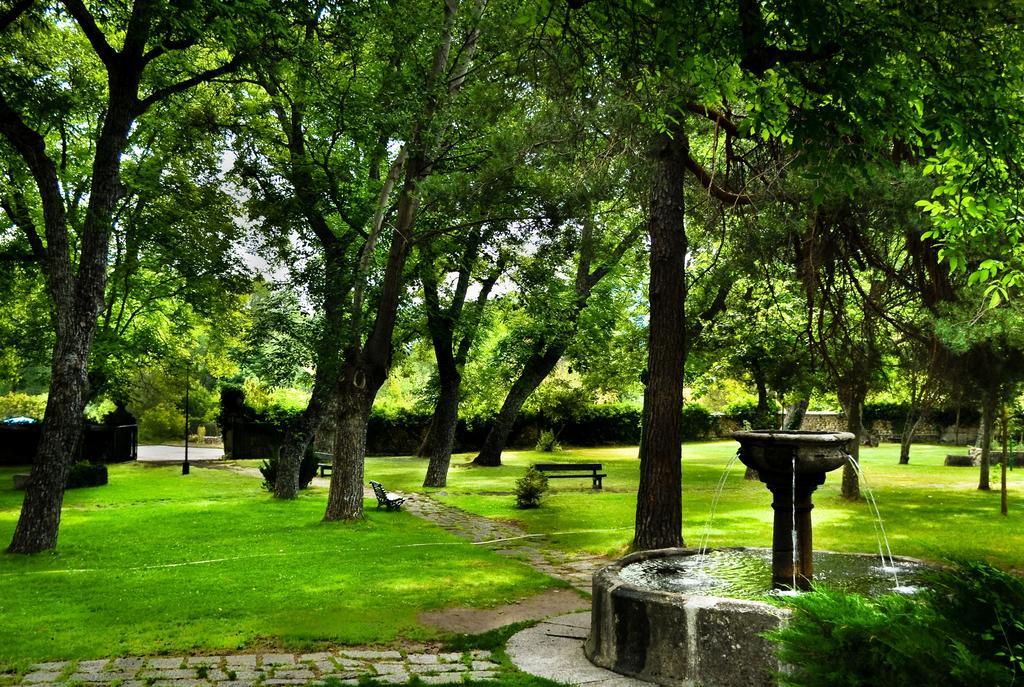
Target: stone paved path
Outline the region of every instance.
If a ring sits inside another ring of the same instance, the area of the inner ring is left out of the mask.
[[[476,650],[463,653],[438,653],[342,649],[337,651],[302,654],[269,653],[220,656],[133,658],[106,659],[74,662],[62,661],[36,664],[22,679],[21,685],[36,687],[94,687],[113,685],[120,687],[268,687],[327,683],[350,685],[358,684],[360,678],[372,678],[383,683],[406,683],[415,675],[425,684],[460,684],[466,679],[488,680],[496,678],[499,667],[488,651]]]
[[[590,594],[592,574],[595,570],[612,562],[605,557],[581,554],[569,554],[551,547],[545,540],[546,535],[532,535],[510,524],[497,522],[439,502],[423,494],[410,494],[403,506],[412,514],[430,521],[460,537],[491,548],[498,554],[524,561],[540,572],[570,583],[576,588]]]

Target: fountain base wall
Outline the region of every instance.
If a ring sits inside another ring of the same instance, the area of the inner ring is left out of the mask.
[[[662,685],[717,687],[768,687],[776,684],[773,677],[781,668],[772,643],[760,636],[765,632],[779,628],[790,614],[787,610],[762,602],[705,596],[691,596],[639,587],[621,579],[620,572],[626,565],[655,558],[695,555],[695,549],[674,548],[634,553],[597,572],[593,580],[593,599],[590,634],[585,645],[586,656],[595,664],[619,673]]]

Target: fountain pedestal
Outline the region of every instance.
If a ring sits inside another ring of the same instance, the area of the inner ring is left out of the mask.
[[[733,438],[740,443],[739,458],[747,466],[757,471],[759,478],[773,494],[774,525],[772,551],[773,587],[777,589],[809,589],[813,578],[812,497],[814,490],[824,482],[826,473],[843,466],[848,459],[849,442],[855,439],[854,434],[843,432],[829,433],[790,431],[757,430],[733,433]]]

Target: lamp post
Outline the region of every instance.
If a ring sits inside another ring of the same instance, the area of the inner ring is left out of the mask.
[[[190,372],[190,357],[186,362],[186,371],[185,380],[186,384],[185,395],[185,430],[184,461],[182,465],[182,475],[188,475],[190,472],[189,455],[189,442],[190,406],[189,390],[190,384],[189,374]]]

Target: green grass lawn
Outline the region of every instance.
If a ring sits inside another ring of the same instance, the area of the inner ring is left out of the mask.
[[[109,486],[67,492],[57,553],[26,557],[0,554],[0,669],[19,669],[36,660],[82,658],[132,654],[235,651],[265,646],[303,648],[323,643],[367,644],[436,638],[438,633],[417,623],[419,611],[454,606],[485,606],[508,602],[545,589],[556,583],[526,566],[473,546],[405,513],[368,512],[367,521],[356,525],[321,523],[326,490],[312,490],[294,503],[275,502],[260,488],[258,479],[222,470],[196,468],[184,478],[177,467],[111,466]],[[7,545],[16,522],[22,494],[11,490],[11,468],[0,470],[0,541]]]
[[[566,450],[559,453],[508,452],[500,468],[479,468],[457,461],[449,473],[449,486],[436,495],[440,500],[488,517],[514,521],[531,532],[554,533],[551,540],[564,549],[615,555],[625,551],[631,541],[639,467],[635,447]],[[910,466],[897,465],[898,445],[888,444],[861,450],[866,483],[873,489],[894,554],[937,560],[952,558],[981,558],[1003,566],[1024,570],[1024,468],[1009,472],[1009,517],[999,516],[998,470],[994,467],[991,493],[977,491],[978,469],[943,467],[944,455],[958,450],[948,446],[914,446]],[[742,464],[736,462],[729,473],[708,538],[711,546],[745,545],[770,546],[771,496],[762,483],[744,481]],[[732,441],[686,444],[683,448],[683,530],[687,545],[697,545],[704,534],[716,487],[738,445]],[[815,547],[840,551],[877,551],[875,520],[867,503],[849,503],[838,496],[840,478],[836,471],[815,494]],[[591,491],[588,480],[551,480],[552,489],[539,510],[518,510],[509,492],[528,464],[536,462],[601,462],[608,474],[603,491]],[[399,490],[420,490],[425,461],[412,458],[373,458],[368,461],[367,476]]]
[[[557,583],[522,565],[468,544],[408,514],[367,510],[367,521],[354,525],[321,523],[327,490],[314,487],[293,503],[274,502],[259,486],[259,479],[223,470],[196,468],[184,478],[176,467],[112,466],[110,486],[68,492],[58,552],[32,557],[0,555],[0,669],[19,669],[37,660],[163,653],[239,651],[273,647],[304,649],[323,644],[373,644],[438,638],[438,634],[416,622],[419,611],[455,606],[490,606],[538,592]],[[431,490],[437,499],[488,517],[511,521],[564,549],[616,555],[631,541],[638,472],[635,447],[569,450],[554,454],[509,452],[501,468],[470,468],[457,456],[446,490]],[[916,446],[909,467],[896,465],[897,447],[888,445],[862,451],[867,481],[874,488],[894,553],[940,560],[951,557],[983,558],[1003,566],[1024,569],[1024,471],[1010,473],[1010,517],[998,515],[998,491],[978,492],[976,469],[941,466],[949,447]],[[770,495],[761,483],[743,481],[743,466],[736,463],[729,474],[710,533],[711,546],[770,544]],[[717,484],[737,445],[732,441],[684,445],[684,535],[691,546],[700,542]],[[838,472],[816,493],[815,546],[846,551],[876,551],[874,520],[866,503],[847,503],[838,497]],[[588,480],[554,480],[540,510],[515,509],[512,486],[528,464],[541,460],[602,462],[608,475],[603,491],[591,491]],[[370,458],[365,475],[399,491],[420,491],[426,461],[412,458]],[[11,469],[0,469],[0,546],[10,540],[22,495],[11,490]]]

